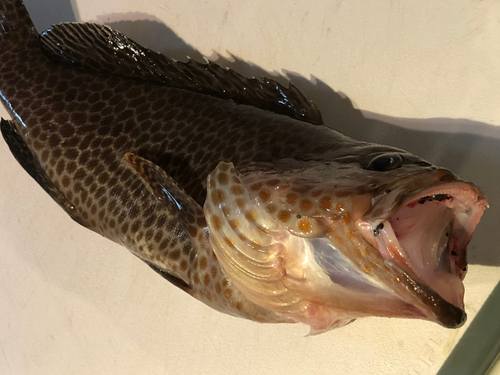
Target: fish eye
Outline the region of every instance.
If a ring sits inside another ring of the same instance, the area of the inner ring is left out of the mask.
[[[376,156],[370,160],[365,169],[376,171],[387,171],[399,168],[403,165],[403,159],[401,155],[397,153],[385,153]]]

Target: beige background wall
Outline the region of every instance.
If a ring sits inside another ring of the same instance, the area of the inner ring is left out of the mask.
[[[290,73],[295,84],[320,106],[326,120],[350,136],[402,146],[479,184],[490,197],[491,206],[470,247],[470,269],[466,281],[466,303],[470,322],[500,279],[499,225],[500,217],[500,4],[497,0],[399,1],[327,0],[301,1],[237,0],[187,1],[165,0],[25,0],[40,31],[51,23],[72,20],[110,23],[145,45],[176,57],[205,55],[249,75]],[[18,165],[0,139],[0,374],[426,374],[434,375],[467,328],[448,330],[427,322],[368,318],[342,329],[314,337],[303,337],[309,330],[301,325],[262,325],[216,313],[173,287],[124,249],[73,223]],[[366,120],[350,107],[346,95],[363,114],[377,121]]]

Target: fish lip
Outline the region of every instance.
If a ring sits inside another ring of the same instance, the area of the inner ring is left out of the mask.
[[[464,308],[456,306],[440,297],[436,298],[436,293],[430,288],[422,284],[418,286],[424,290],[429,301],[429,305],[426,304],[430,313],[431,319],[446,328],[459,328],[463,326],[468,318]]]
[[[385,220],[402,207],[423,197],[428,196],[439,191],[453,190],[453,196],[464,199],[468,198],[485,208],[489,208],[488,200],[484,194],[472,184],[459,179],[448,170],[439,168],[434,170],[422,172],[414,174],[390,186],[386,187],[384,191],[373,199],[371,206],[361,217],[362,221],[374,223],[383,219]],[[381,213],[377,212],[379,209],[383,209],[384,203],[389,207]],[[422,183],[422,179],[428,180]],[[461,193],[460,189],[464,190]]]
[[[416,280],[395,263],[386,260],[385,264],[399,275],[399,279],[404,283],[407,289],[412,291],[414,296],[418,299],[418,305],[414,305],[422,314],[421,318],[425,318],[435,322],[446,328],[459,328],[463,326],[468,318],[464,308],[456,306],[448,302],[428,286]],[[404,300],[407,299],[403,296],[399,296]]]
[[[444,194],[451,195],[458,203],[473,211],[467,217],[464,234],[459,240],[459,245],[464,251],[485,209],[489,207],[487,199],[483,193],[473,185],[463,182],[445,169],[437,169],[416,174],[397,183],[390,187],[380,195],[374,198],[370,207],[357,222],[363,236],[368,243],[384,256],[374,238],[375,234],[373,230],[382,223],[388,221],[390,217],[406,206],[424,198]],[[386,259],[385,263],[405,280],[406,290],[414,297],[409,297],[407,293],[393,291],[400,298],[408,302],[413,301],[416,308],[428,319],[434,321],[447,328],[459,328],[466,322],[466,314],[463,307],[463,294],[460,307],[447,301],[437,292],[425,284],[425,280],[420,280],[417,274],[391,261]],[[454,208],[455,218],[457,213]]]

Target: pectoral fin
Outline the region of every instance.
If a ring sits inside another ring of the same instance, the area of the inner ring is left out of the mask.
[[[127,153],[124,158],[146,184],[149,190],[155,197],[159,201],[171,212],[175,213],[186,232],[194,231],[195,226],[205,227],[204,214],[200,205],[179,186],[175,180],[171,177],[161,168],[152,162],[132,153]]]
[[[145,184],[150,193],[166,208],[166,214],[181,226],[182,230],[166,227],[165,231],[171,231],[168,237],[181,239],[183,251],[189,248],[189,265],[184,264],[179,260],[178,264],[167,265],[163,264],[154,264],[149,261],[145,260],[152,268],[165,278],[182,289],[186,290],[190,288],[192,263],[201,246],[198,234],[208,231],[204,217],[203,211],[199,204],[193,199],[162,169],[152,162],[132,153],[127,153],[124,157],[125,160],[141,179]],[[179,251],[179,249],[172,249],[171,251]],[[169,258],[177,258],[173,256]]]

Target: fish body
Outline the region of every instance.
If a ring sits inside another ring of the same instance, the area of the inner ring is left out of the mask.
[[[38,36],[21,0],[0,0],[0,99],[13,119],[1,123],[2,134],[19,163],[76,222],[124,246],[171,282],[213,308],[229,314],[263,322],[303,322],[317,333],[350,323],[357,318],[370,315],[429,319],[448,327],[460,326],[465,321],[462,280],[466,271],[466,246],[488,202],[480,191],[450,173],[400,149],[353,140],[323,124],[319,110],[293,86],[286,88],[271,80],[250,80],[212,64],[178,63],[141,46],[108,27],[92,24],[60,24]]]

